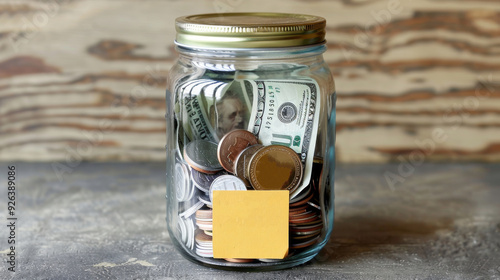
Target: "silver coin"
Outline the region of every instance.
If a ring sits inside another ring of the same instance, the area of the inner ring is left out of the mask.
[[[178,220],[178,230],[180,234],[181,239],[180,237],[182,243],[186,244],[187,238],[187,227],[185,221],[182,217],[179,216],[177,222]]]
[[[317,210],[321,210],[321,207],[311,202],[308,202],[306,203],[313,207],[317,209]]]
[[[214,220],[212,218],[208,219],[196,218],[195,217],[196,221],[207,222],[211,222]]]
[[[196,213],[196,211],[202,208],[204,204],[203,202],[199,201],[185,211],[179,215],[180,217],[187,218],[191,216]]]
[[[245,183],[239,178],[235,176],[231,175],[222,175],[214,180],[211,185],[210,187],[209,198],[210,196],[210,201],[213,201],[213,191],[218,190],[233,190],[246,191],[247,189]]]
[[[218,177],[226,174],[225,172],[221,172],[214,174],[208,174],[200,172],[196,170],[192,169],[191,172],[191,178],[196,187],[206,193],[208,193],[212,182]]]
[[[294,232],[294,235],[312,235],[320,233],[322,230],[323,229],[319,229],[317,230],[305,232]]]
[[[199,196],[198,198],[200,202],[204,203],[207,207],[212,208],[212,204],[209,197],[207,196]]]
[[[217,153],[217,144],[208,141],[202,140],[196,140],[187,144],[184,149],[184,158],[189,165],[194,169],[200,172],[207,173],[215,173],[223,169],[218,160]]]
[[[196,223],[196,224],[199,228],[201,230],[211,230],[213,229],[213,225],[209,224],[202,224]]]
[[[193,220],[190,218],[189,217],[186,221],[187,229],[187,239],[186,246],[192,250],[193,248],[194,250],[195,238],[195,231],[196,229]]]
[[[185,201],[190,199],[190,197],[188,197],[192,191],[191,190],[193,187],[191,183],[189,171],[188,167],[184,164],[177,162],[175,165],[175,175],[176,193],[176,197],[178,201]]]
[[[194,242],[195,226],[193,220],[190,218],[186,219],[179,215],[178,218],[178,229],[180,233],[181,241],[183,243],[190,249],[194,249]]]
[[[197,183],[196,185],[193,181],[194,186],[199,190],[205,193],[206,194],[208,194],[208,190],[201,188]]]
[[[213,246],[211,241],[210,244],[211,245],[199,243],[196,244],[196,249],[198,249],[202,251],[211,252],[213,250]]]
[[[247,179],[248,178],[247,169],[247,165],[249,164],[249,160],[253,154],[254,154],[259,150],[265,146],[258,144],[256,144],[251,146],[247,147],[239,153],[240,154],[236,157],[234,169],[235,171],[235,175],[244,181],[249,186],[251,185],[250,184]]]
[[[213,257],[213,251],[211,250],[206,250],[198,248],[196,248],[196,254],[202,257]]]

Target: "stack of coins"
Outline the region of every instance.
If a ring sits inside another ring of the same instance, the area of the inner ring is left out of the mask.
[[[179,202],[189,201],[193,196],[195,191],[190,179],[190,173],[188,168],[184,163],[177,162],[175,165],[175,178],[177,185],[176,197]]]
[[[212,210],[210,209],[201,209],[197,211],[195,216],[196,224],[200,230],[204,231],[204,233],[210,236],[212,236]]]
[[[186,219],[180,216],[178,218],[178,225],[177,223],[179,233],[180,233],[181,238],[180,239],[188,248],[192,250],[194,247],[194,239],[195,227],[192,219],[190,218]]]
[[[298,154],[288,147],[277,145],[262,146],[256,137],[250,131],[237,129],[231,131],[223,136],[218,144],[204,140],[196,140],[184,144],[183,155],[184,161],[178,161],[175,166],[177,189],[177,200],[184,203],[179,218],[179,228],[182,242],[199,256],[204,257],[213,257],[212,228],[212,207],[213,191],[218,190],[289,190],[291,194],[302,184],[304,169],[303,164]],[[323,226],[318,200],[318,193],[319,179],[322,166],[319,160],[315,160],[309,185],[290,201],[289,212],[289,246],[294,252],[315,244],[321,233]],[[249,262],[255,260],[245,259],[225,259],[229,262]],[[275,260],[262,259],[263,263]]]
[[[258,139],[250,132],[246,130],[233,130],[226,134],[221,140],[218,146],[217,155],[221,166],[228,172],[237,176],[248,187],[258,190],[288,190],[292,193],[301,184],[303,175],[303,167],[300,157],[290,148],[279,145],[273,145],[265,146],[258,144]]]
[[[204,257],[213,257],[213,247],[212,236],[210,236],[206,234],[202,231],[198,231],[197,230],[196,235],[194,238],[196,241],[196,247],[195,251],[197,255]]]
[[[290,248],[293,249],[301,249],[315,244],[319,237],[323,228],[323,222],[321,216],[321,212],[316,208],[314,203],[311,201],[315,194],[315,193],[310,185],[309,187],[305,189],[296,197],[290,201],[289,216],[289,226]]]

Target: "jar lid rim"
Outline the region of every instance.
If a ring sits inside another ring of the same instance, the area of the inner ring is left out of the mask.
[[[222,48],[268,48],[285,47],[304,46],[317,44],[325,41],[325,33],[326,21],[323,17],[300,14],[271,13],[227,13],[223,14],[203,14],[184,16],[176,19],[176,41],[181,44],[197,47]]]

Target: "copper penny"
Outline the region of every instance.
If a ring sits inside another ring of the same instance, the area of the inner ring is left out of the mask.
[[[302,205],[298,207],[291,207],[289,208],[289,212],[290,214],[296,212],[301,212],[305,211],[306,208],[308,208],[308,205]]]
[[[317,232],[312,234],[306,235],[292,235],[290,239],[291,242],[292,240],[292,243],[303,242],[306,240],[309,240],[316,237],[321,234],[321,232]]]
[[[247,147],[258,143],[257,137],[249,131],[245,130],[237,129],[239,130],[233,130],[226,134],[220,141],[218,147],[217,153],[218,159],[222,167],[229,172],[234,173],[234,164],[239,153]]]
[[[297,219],[303,218],[307,216],[312,216],[316,215],[316,213],[309,210],[308,211],[300,213],[296,213],[292,215],[289,215],[290,218]]]
[[[302,232],[315,231],[319,230],[323,228],[323,225],[321,224],[313,226],[291,226],[289,230],[291,232]]]
[[[315,221],[320,218],[317,216],[309,216],[311,217],[306,217],[298,219],[289,219],[289,223],[292,224],[299,224],[311,222]]]
[[[197,233],[195,237],[196,242],[200,244],[201,243],[205,243],[210,242],[211,244],[212,240],[212,237],[208,235],[201,231]]]
[[[295,225],[290,225],[293,226],[310,226],[315,225],[322,224],[322,222],[321,217],[317,217],[317,219],[311,222],[297,224]]]
[[[239,155],[237,156],[234,167],[235,175],[241,179],[246,183],[249,185],[247,171],[248,173],[248,168],[247,168],[251,158],[257,151],[264,147],[263,145],[257,144],[248,147],[241,151]]]
[[[212,219],[212,210],[210,209],[201,209],[196,212],[195,217],[201,219]]]
[[[305,213],[307,211],[304,209],[299,209],[301,210],[291,211],[290,209],[289,216],[290,217],[292,217],[301,213]]]
[[[291,202],[290,207],[294,207],[306,204],[313,196],[315,194],[311,192],[307,198],[306,196],[306,198],[296,202],[294,203],[292,203]]]
[[[292,199],[291,199],[289,203],[290,203],[290,207],[292,207],[297,206],[294,204],[301,201],[305,198],[308,197],[311,192],[312,188],[309,186],[308,186],[297,195]],[[297,205],[302,205],[300,204],[299,204]]]
[[[303,174],[303,169],[301,161],[298,155],[290,148],[278,145],[271,145],[263,148],[256,152],[250,161],[249,168],[249,180],[253,188],[257,190],[289,190],[291,193],[301,182]]]
[[[296,244],[293,244],[289,247],[292,249],[298,249],[307,247],[313,245],[319,238],[319,236],[317,236],[310,240],[305,242]]]

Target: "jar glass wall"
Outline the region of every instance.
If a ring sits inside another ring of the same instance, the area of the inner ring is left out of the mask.
[[[197,263],[224,269],[245,270],[264,270],[285,268],[304,263],[312,259],[327,242],[333,229],[334,200],[335,134],[335,88],[333,78],[321,54],[326,50],[323,43],[304,46],[265,48],[223,48],[195,47],[177,43],[179,57],[169,74],[166,98],[167,144],[167,227],[173,243],[186,258]],[[212,239],[217,232],[212,230],[212,190],[222,188],[232,190],[288,190],[290,194],[289,206],[288,253],[284,259],[254,259],[214,258]],[[225,155],[221,146],[227,145],[234,135],[247,140],[231,144],[231,154]],[[276,159],[289,163],[289,170],[286,163],[280,165],[275,169],[269,168]],[[266,159],[270,162],[265,169],[262,162]]]

